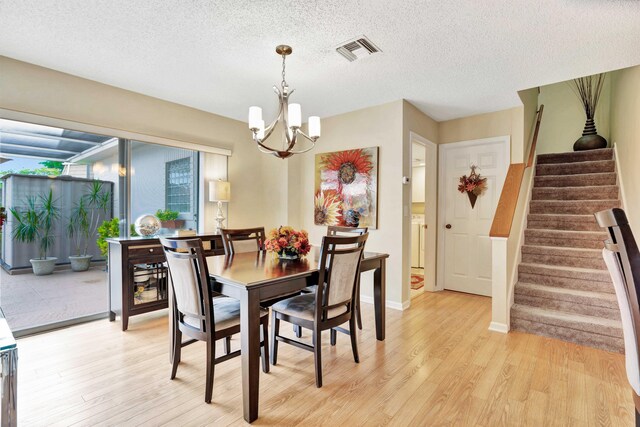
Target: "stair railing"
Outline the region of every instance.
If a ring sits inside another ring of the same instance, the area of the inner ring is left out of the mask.
[[[535,127],[532,140],[530,147],[527,163],[514,163],[510,164],[493,220],[490,232],[490,237],[499,237],[508,238],[510,234],[514,216],[525,170],[533,165],[540,125],[544,108],[544,105],[540,105],[540,107],[536,113],[536,118]]]
[[[513,278],[516,273],[517,252],[521,237],[509,239],[520,195],[526,169],[531,168],[534,163],[536,146],[544,105],[540,105],[536,115],[535,128],[526,163],[513,163],[509,166],[503,187],[491,227],[490,233],[492,252],[492,318],[489,330],[506,333],[510,330],[510,311],[513,300]],[[529,187],[531,179],[527,179]]]

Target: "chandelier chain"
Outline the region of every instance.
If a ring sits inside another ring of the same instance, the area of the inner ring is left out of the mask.
[[[281,85],[283,89],[286,85],[285,74],[285,63],[286,55],[282,55],[282,78]]]

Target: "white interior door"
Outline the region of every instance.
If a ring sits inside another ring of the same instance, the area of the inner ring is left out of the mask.
[[[510,160],[510,137],[499,137],[473,141],[465,141],[441,146],[440,167],[440,207],[439,236],[440,246],[439,257],[441,272],[439,279],[443,288],[480,295],[491,296],[491,277],[492,265],[491,244],[489,233],[496,206],[500,195]],[[469,175],[471,165],[476,165],[478,174],[487,179],[487,187],[484,193],[478,197],[473,209],[466,193],[460,193],[457,189],[461,175]]]

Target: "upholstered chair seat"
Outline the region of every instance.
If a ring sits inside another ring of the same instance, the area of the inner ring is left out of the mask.
[[[276,311],[286,315],[292,316],[310,321],[314,321],[315,309],[315,295],[308,293],[288,298],[273,305],[272,308]],[[346,303],[345,305],[333,308],[327,309],[327,320],[334,318],[342,314],[346,313],[348,309]]]
[[[240,325],[240,304],[238,300],[227,297],[212,297],[214,312],[215,326],[215,330],[220,330],[235,327]],[[195,328],[199,328],[199,319],[185,314],[183,319],[184,323]],[[268,316],[268,310],[261,308],[261,316]]]

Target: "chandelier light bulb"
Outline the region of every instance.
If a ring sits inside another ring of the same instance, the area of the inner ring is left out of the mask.
[[[262,109],[259,107],[255,106],[251,106],[249,109],[249,128],[252,129],[256,129],[260,127],[260,122],[264,123],[262,120]],[[264,125],[263,128],[264,130]]]
[[[297,128],[301,127],[302,121],[301,107],[300,104],[293,103],[288,105],[288,121],[289,127],[293,128]]]
[[[320,118],[317,116],[310,116],[308,120],[308,126],[309,136],[312,138],[316,138],[320,137],[321,133],[321,127]]]

